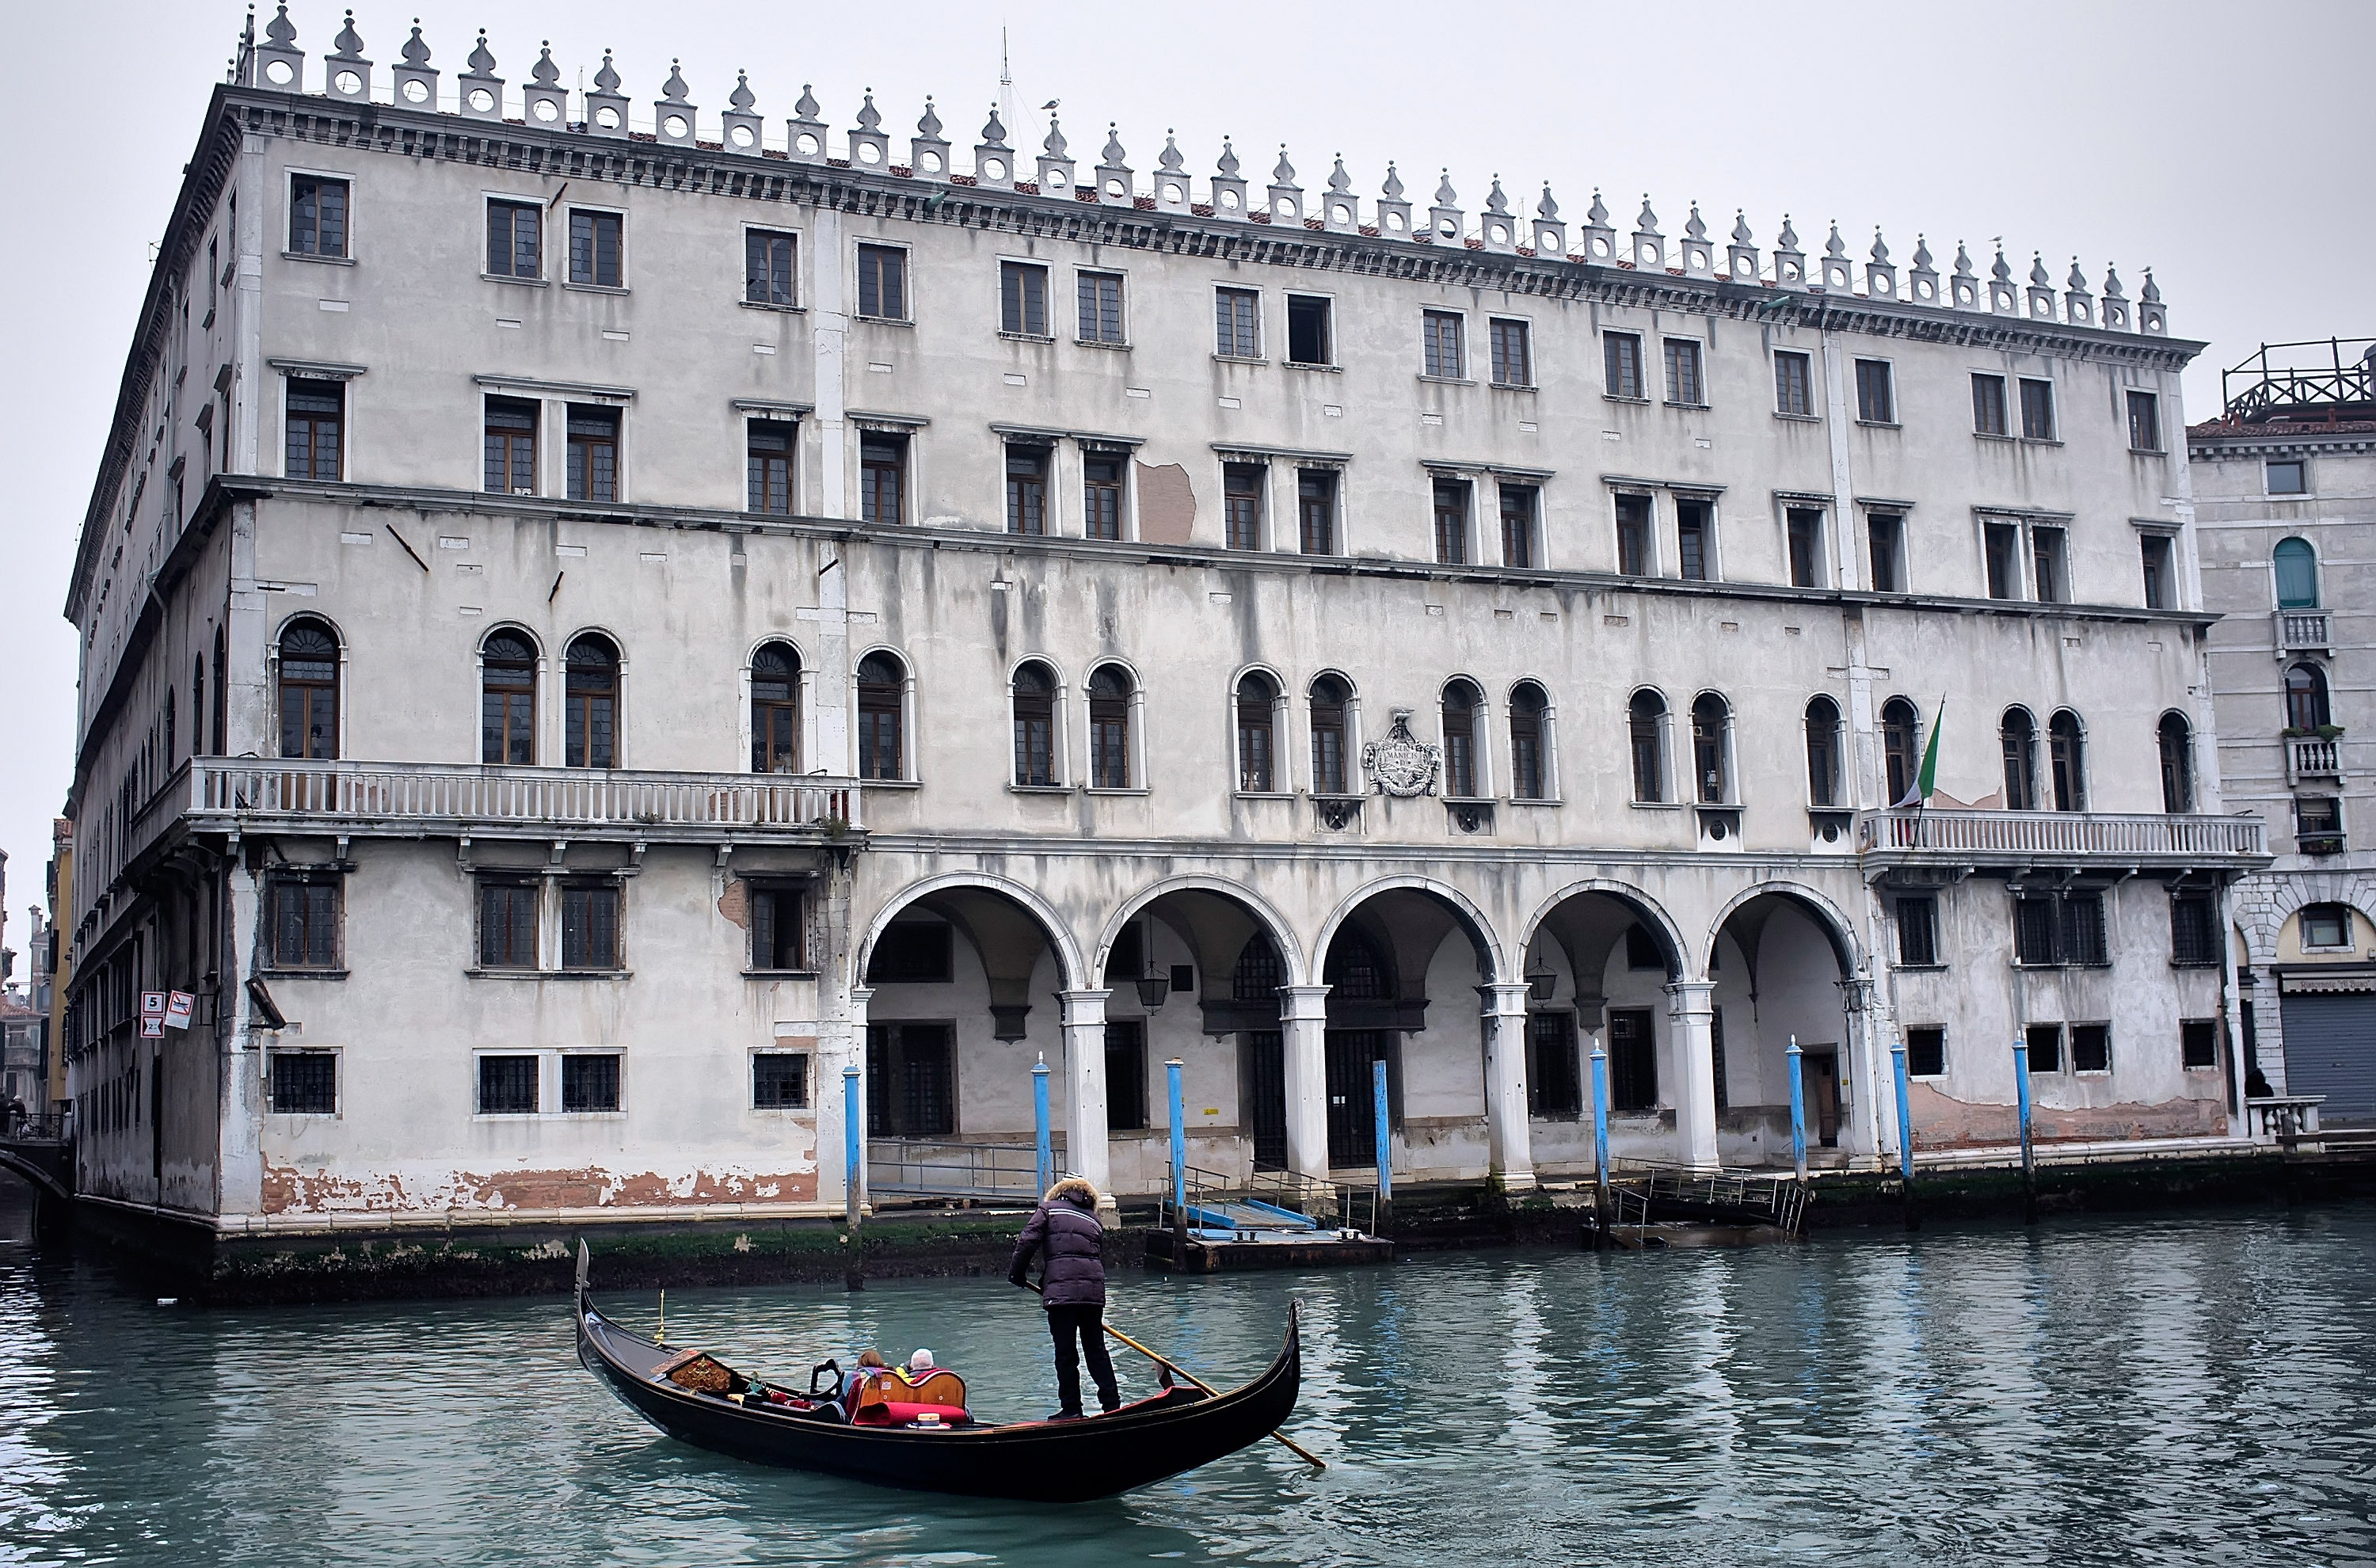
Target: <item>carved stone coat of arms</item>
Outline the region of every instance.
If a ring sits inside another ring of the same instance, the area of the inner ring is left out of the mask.
[[[1396,709],[1392,711],[1390,730],[1383,739],[1364,745],[1361,761],[1377,791],[1403,799],[1433,793],[1441,762],[1440,748],[1414,738],[1408,726],[1413,710]]]

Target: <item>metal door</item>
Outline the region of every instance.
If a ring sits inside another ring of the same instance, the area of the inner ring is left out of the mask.
[[[2322,1123],[2376,1120],[2376,993],[2283,995],[2280,1003],[2288,1093],[2327,1097],[2319,1112]]]
[[[1364,1167],[1375,1164],[1376,1148],[1372,1064],[1384,1058],[1384,1033],[1376,1030],[1328,1030],[1325,1036],[1329,1160],[1332,1167]]]
[[[1284,1170],[1287,1167],[1287,1122],[1284,1084],[1284,1055],[1281,1031],[1250,1031],[1240,1036],[1245,1069],[1241,1087],[1248,1133],[1252,1138],[1254,1168],[1259,1170]]]

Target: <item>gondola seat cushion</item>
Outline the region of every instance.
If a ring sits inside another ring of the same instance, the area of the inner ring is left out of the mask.
[[[934,1417],[943,1423],[955,1425],[967,1422],[969,1419],[965,1407],[917,1401],[887,1400],[861,1408],[853,1424],[902,1426],[927,1415]]]

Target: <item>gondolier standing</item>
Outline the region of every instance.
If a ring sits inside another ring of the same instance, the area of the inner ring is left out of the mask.
[[[1085,1355],[1104,1411],[1115,1411],[1121,1402],[1113,1369],[1104,1343],[1105,1279],[1101,1260],[1103,1229],[1096,1216],[1099,1194],[1092,1182],[1078,1177],[1066,1177],[1051,1187],[1019,1238],[1009,1271],[1010,1283],[1024,1288],[1032,1259],[1044,1250],[1045,1263],[1040,1288],[1052,1340],[1060,1398],[1059,1420],[1083,1416],[1078,1361]]]

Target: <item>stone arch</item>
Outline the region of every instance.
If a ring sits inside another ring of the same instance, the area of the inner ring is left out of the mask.
[[[976,890],[1000,894],[1018,905],[1038,922],[1063,974],[1063,990],[1091,990],[1094,972],[1085,966],[1079,945],[1066,921],[1040,895],[1022,884],[984,871],[944,873],[911,884],[885,900],[867,926],[863,938],[852,955],[851,981],[861,986],[876,943],[885,928],[903,910],[931,894],[952,890]]]
[[[1307,984],[1303,956],[1290,924],[1267,899],[1245,885],[1218,877],[1185,873],[1163,880],[1127,898],[1105,922],[1090,956],[1089,975],[1101,975],[1113,944],[1127,922],[1169,895],[1187,891],[1203,891],[1241,904],[1272,937],[1286,965],[1286,985]]]
[[[1865,973],[1861,951],[1855,935],[1855,923],[1831,899],[1813,888],[1779,879],[1756,883],[1739,891],[1721,907],[1708,927],[1705,948],[1701,953],[1696,978],[1706,979],[1716,945],[1728,921],[1743,907],[1755,898],[1771,896],[1785,898],[1800,905],[1829,941],[1845,980],[1854,979]]]
[[[2341,903],[2352,908],[2362,917],[2376,924],[2376,873],[2340,872],[2258,878],[2238,890],[2230,907],[2230,921],[2243,934],[2253,964],[2262,965],[2275,961],[2283,927],[2307,904]]]
[[[1464,894],[1448,884],[1425,876],[1389,876],[1364,885],[1338,903],[1325,919],[1310,951],[1325,957],[1336,933],[1355,910],[1381,894],[1400,888],[1434,896],[1447,905],[1468,931],[1489,983],[1515,980],[1501,942],[1484,913]]]
[[[1645,923],[1664,948],[1669,960],[1670,980],[1681,980],[1693,973],[1689,948],[1682,939],[1679,924],[1656,898],[1640,887],[1611,879],[1590,878],[1565,885],[1542,901],[1525,923],[1517,950],[1522,956],[1530,950],[1544,922],[1562,905],[1574,897],[1599,893],[1629,905],[1637,914],[1647,917]]]

